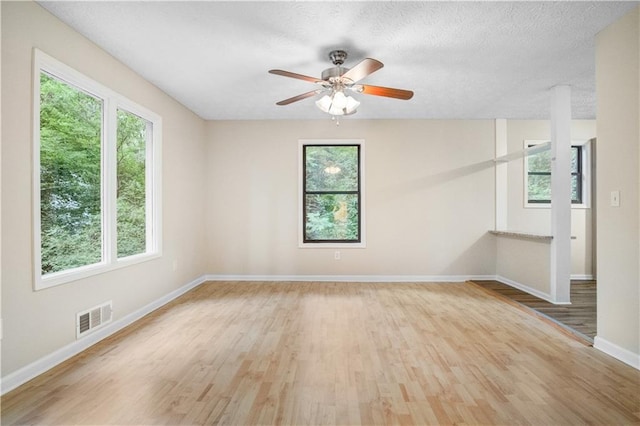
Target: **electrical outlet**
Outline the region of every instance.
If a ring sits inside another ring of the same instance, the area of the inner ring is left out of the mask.
[[[335,260],[339,260],[341,259],[341,255],[340,251],[335,251],[334,254],[334,258]]]
[[[173,270],[173,271],[177,271],[178,267],[178,263],[177,259],[174,259],[173,262],[173,266],[172,264]]]

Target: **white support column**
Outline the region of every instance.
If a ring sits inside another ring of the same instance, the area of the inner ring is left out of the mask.
[[[495,166],[495,230],[507,230],[508,204],[507,205],[508,195],[508,161],[498,161]],[[508,150],[507,145],[507,119],[495,119],[495,158],[499,158],[506,155]]]
[[[550,275],[550,294],[554,303],[563,304],[570,304],[571,239],[571,115],[571,88],[567,86],[557,86],[552,89],[551,110],[551,230],[553,239],[551,243]]]

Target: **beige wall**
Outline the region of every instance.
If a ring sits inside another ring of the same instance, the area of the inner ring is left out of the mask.
[[[204,122],[173,100],[32,2],[2,2],[2,273],[2,309],[4,332],[2,343],[2,377],[74,341],[76,313],[108,300],[113,300],[114,319],[118,319],[169,293],[194,279],[205,270],[204,237],[201,230],[204,226],[203,184],[205,180],[204,145]],[[93,79],[162,116],[163,120],[163,242],[164,250],[162,258],[56,287],[34,292],[32,278],[32,163],[31,114],[32,88],[32,50],[35,46]],[[178,270],[173,272],[173,260],[178,260]]]
[[[2,340],[1,336],[3,328],[2,321],[3,316],[2,313],[2,273],[0,273],[0,357],[2,352]],[[2,241],[2,198],[0,195],[0,242]],[[0,143],[3,138],[1,137],[2,131],[2,112],[1,101],[0,104]],[[0,271],[2,271],[2,244],[0,243]],[[0,83],[2,80],[2,56],[0,53]],[[0,36],[2,29],[2,7],[0,7]],[[2,149],[0,144],[0,166],[2,163]],[[2,185],[2,178],[1,167],[0,170],[0,189]],[[2,93],[1,83],[0,86],[0,100]],[[2,377],[1,371],[0,373],[0,377]]]
[[[621,19],[601,32],[596,39],[596,69],[598,145],[597,208],[598,214],[598,327],[596,345],[600,339],[636,355],[636,363],[640,365],[640,156],[640,8],[636,8]],[[610,192],[620,190],[620,207],[610,206]]]
[[[550,293],[550,242],[548,241],[515,237],[497,236],[496,273],[501,281],[528,292],[546,300],[552,300],[553,298]]]
[[[512,160],[508,164],[508,210],[507,221],[509,230],[550,235],[551,223],[550,208],[524,208],[524,158]],[[593,231],[592,224],[592,208],[572,208],[572,236],[576,236],[571,245],[571,275],[588,276],[593,275],[592,259],[593,255],[592,250]],[[551,136],[549,121],[537,120],[510,120],[507,125],[508,131],[508,153],[523,151],[525,140],[549,140]],[[596,137],[596,120],[573,120],[571,128],[572,140],[588,140]]]
[[[343,119],[339,127],[328,119],[311,121],[234,121],[208,123],[207,161],[208,165],[207,228],[209,261],[208,272],[214,274],[265,275],[482,275],[495,273],[495,241],[487,232],[494,224],[494,180],[493,159],[495,131],[493,121],[378,120],[374,121]],[[336,262],[333,249],[297,248],[298,218],[298,139],[348,138],[365,140],[366,158],[366,249],[341,249],[342,259]]]

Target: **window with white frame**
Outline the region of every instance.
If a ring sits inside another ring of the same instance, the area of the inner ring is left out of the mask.
[[[161,120],[159,116],[115,93],[36,49],[34,57],[34,205],[35,289],[42,289],[152,258],[160,255],[160,172]]]
[[[549,207],[551,202],[551,152],[549,148],[536,150],[532,153],[524,156],[525,207]],[[590,181],[590,146],[589,141],[572,141],[571,152],[571,202],[573,207],[589,207]],[[530,149],[542,144],[548,145],[548,141],[525,141],[525,148]]]
[[[305,247],[325,245],[348,247],[364,247],[364,184],[363,180],[364,140],[301,140],[300,145],[300,163],[301,191],[300,214],[300,246]]]

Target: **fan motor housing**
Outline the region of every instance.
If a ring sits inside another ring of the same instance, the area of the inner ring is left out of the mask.
[[[333,78],[342,76],[342,75],[348,71],[349,71],[349,68],[343,67],[333,67],[324,70],[321,75],[321,79],[327,81],[329,81],[333,76]]]

